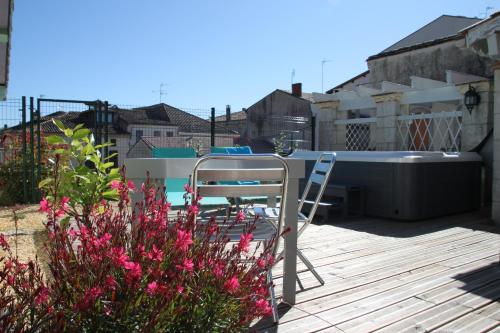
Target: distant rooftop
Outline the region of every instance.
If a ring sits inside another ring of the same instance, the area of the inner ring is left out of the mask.
[[[442,15],[416,31],[413,33],[405,37],[396,43],[385,49],[381,52],[387,52],[435,40],[456,35],[461,30],[482,20],[480,19],[461,16]]]

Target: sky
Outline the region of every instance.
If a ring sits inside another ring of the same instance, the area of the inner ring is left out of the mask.
[[[212,107],[222,111],[229,104],[234,112],[248,107],[276,89],[290,89],[294,70],[294,82],[302,82],[303,92],[320,92],[322,87],[322,60],[328,60],[323,67],[324,91],[366,70],[366,58],[384,49],[443,14],[483,18],[488,6],[490,14],[500,8],[498,0],[421,0],[417,1],[323,0],[174,0],[15,0],[13,23],[8,99],[26,96],[67,99],[106,100],[113,104],[142,106],[158,103],[160,84],[164,82],[162,101],[175,107],[205,109]]]

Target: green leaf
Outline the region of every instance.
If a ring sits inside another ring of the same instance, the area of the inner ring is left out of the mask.
[[[43,179],[39,184],[39,188],[42,188],[53,182],[53,179],[51,178],[45,178],[47,179]]]
[[[112,190],[107,191],[102,194],[103,197],[108,200],[117,200],[119,196],[117,191],[116,189],[112,189]]]
[[[81,139],[85,137],[91,133],[92,132],[88,129],[84,128],[85,129],[80,129],[74,132],[73,138],[76,139]]]
[[[65,142],[63,138],[57,135],[51,135],[46,138],[48,144],[64,144]]]
[[[68,216],[64,217],[64,218],[60,220],[60,226],[64,231],[66,228],[69,224],[70,217]]]
[[[77,124],[73,129],[73,131],[76,131],[83,127],[83,124],[79,123],[81,124]]]
[[[73,130],[68,128],[69,129],[66,129],[64,130],[64,134],[68,137],[72,137],[73,135]]]
[[[58,119],[52,118],[53,123],[57,126],[60,131],[64,132],[66,128],[62,122]]]

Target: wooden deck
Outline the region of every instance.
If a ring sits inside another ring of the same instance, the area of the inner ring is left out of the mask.
[[[471,213],[412,223],[404,223],[370,218],[333,221],[320,225],[311,225],[299,240],[299,246],[313,263],[326,283],[322,287],[308,271],[299,274],[301,286],[297,283],[297,304],[292,307],[280,303],[280,324],[275,327],[269,319],[255,323],[252,329],[261,332],[409,332],[500,332],[500,266],[499,262],[500,244],[500,229],[494,227],[486,216],[479,213]],[[281,292],[281,266],[274,268],[276,291]],[[300,262],[299,269],[305,268]]]

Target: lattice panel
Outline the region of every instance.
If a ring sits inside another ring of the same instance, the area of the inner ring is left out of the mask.
[[[376,146],[375,140],[374,139],[375,133],[372,129],[369,123],[363,124],[346,124],[346,150],[351,151],[359,151],[374,150]]]
[[[450,112],[446,112],[400,116],[397,121],[398,130],[401,140],[401,150],[420,151],[460,151],[461,145],[462,115],[462,111],[454,111]]]

